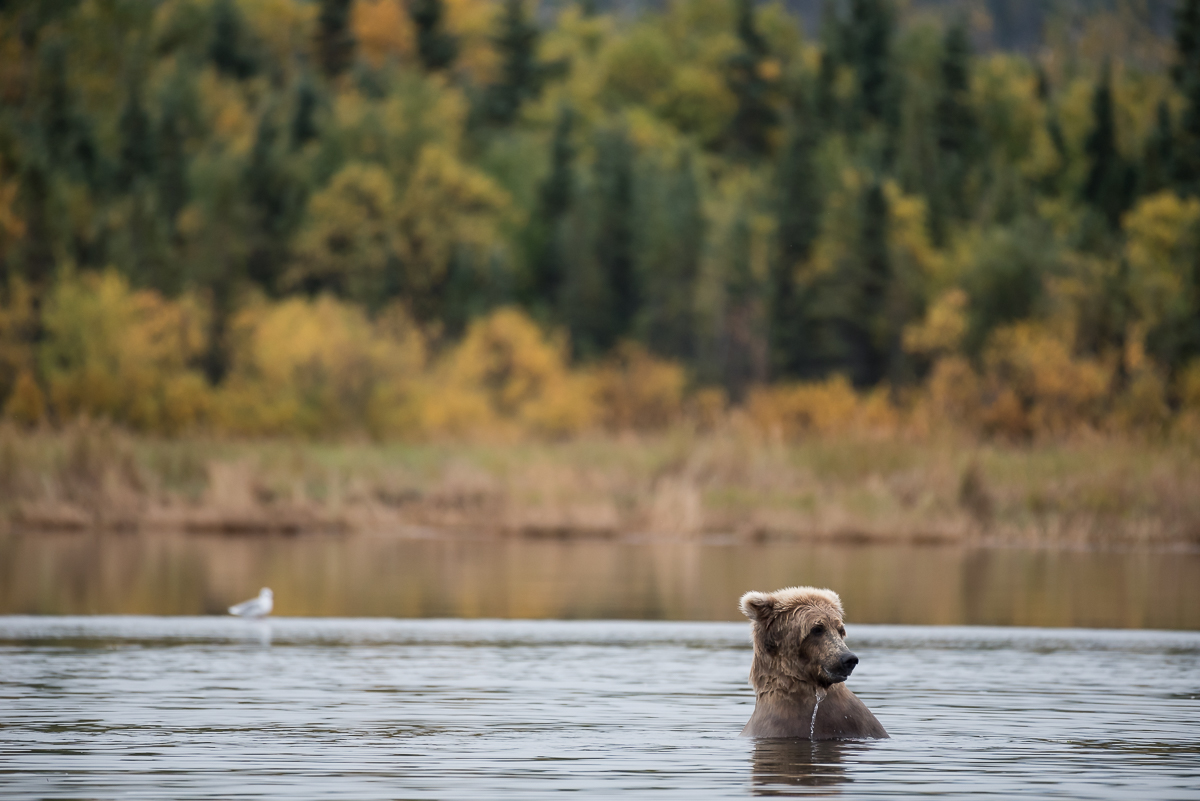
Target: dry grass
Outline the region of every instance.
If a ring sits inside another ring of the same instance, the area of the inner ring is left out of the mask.
[[[1102,438],[1033,445],[985,444],[953,436],[913,439],[815,435],[789,445],[735,424],[704,435],[681,429],[651,436],[600,437],[555,443],[382,445],[363,442],[172,440],[138,437],[106,425],[79,423],[59,433],[0,428],[0,515],[10,528],[176,529],[244,533],[313,530],[490,533],[562,537],[733,537],[751,540],[918,541],[1018,543],[1075,546],[1107,543],[1200,545],[1200,460],[1194,445]]]

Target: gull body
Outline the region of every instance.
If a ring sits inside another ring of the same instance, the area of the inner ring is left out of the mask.
[[[273,592],[268,588],[262,588],[258,596],[254,598],[230,607],[228,611],[232,615],[247,618],[260,618],[270,614],[273,608]]]

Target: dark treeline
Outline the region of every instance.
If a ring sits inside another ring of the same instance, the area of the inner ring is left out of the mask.
[[[633,18],[607,16],[587,2],[563,6],[551,24],[522,0],[192,0],[8,1],[0,7],[0,269],[5,296],[0,397],[9,396],[23,371],[44,385],[62,357],[36,351],[48,334],[41,301],[64,276],[108,268],[168,300],[186,297],[203,309],[203,340],[189,359],[214,387],[230,373],[238,309],[291,296],[334,296],[376,315],[399,304],[435,349],[459,339],[472,319],[502,306],[518,306],[548,330],[566,330],[574,359],[587,364],[629,339],[687,367],[694,385],[720,385],[735,399],[761,382],[845,375],[856,387],[917,385],[948,356],[997,371],[1034,364],[1044,343],[1104,366],[1113,392],[1152,373],[1169,405],[1185,402],[1187,369],[1200,354],[1200,0],[1178,2],[1169,39],[1131,2],[1061,25],[1047,14],[1038,55],[977,50],[980,19],[958,4],[901,18],[891,0],[826,2],[819,25],[806,28],[783,7],[742,0],[680,0]]]

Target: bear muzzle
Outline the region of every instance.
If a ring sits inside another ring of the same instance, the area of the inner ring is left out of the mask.
[[[845,681],[851,674],[859,661],[858,657],[852,652],[845,651],[836,662],[833,666],[826,666],[825,671],[834,684]]]

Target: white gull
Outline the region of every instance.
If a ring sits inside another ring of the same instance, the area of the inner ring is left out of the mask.
[[[262,588],[258,596],[233,606],[228,609],[230,614],[246,618],[260,618],[270,614],[273,608],[273,592],[268,588]]]

